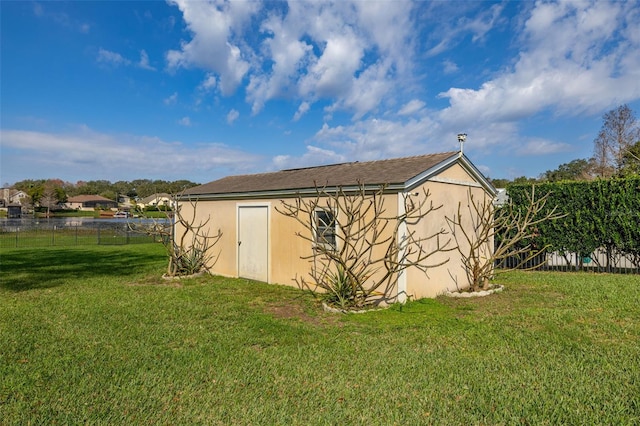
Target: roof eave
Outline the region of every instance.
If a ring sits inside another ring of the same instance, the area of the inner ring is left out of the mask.
[[[460,161],[461,166],[476,179],[489,194],[493,196],[497,196],[497,189],[484,175],[480,170],[476,168],[474,164],[462,153],[459,153]]]
[[[405,182],[404,187],[405,190],[410,190],[426,181],[430,178],[436,175],[449,167],[455,163],[458,159],[458,155],[454,154],[414,177]]]
[[[355,193],[363,188],[358,185],[349,185],[340,187],[333,186],[331,187],[321,187],[293,189],[270,190],[264,191],[242,192],[218,193],[185,194],[178,197],[179,201],[192,199],[205,200],[253,199],[263,199],[286,198],[301,196],[313,196],[323,192],[330,192],[337,191],[339,187],[344,193]],[[384,193],[396,193],[405,189],[405,184],[401,183],[387,184]],[[370,184],[364,186],[365,192],[378,191],[383,184]]]

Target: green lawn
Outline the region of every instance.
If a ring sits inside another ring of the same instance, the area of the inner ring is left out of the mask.
[[[170,284],[159,279],[164,268],[163,247],[155,244],[0,250],[0,424],[325,424],[640,424],[640,276],[529,272],[507,274],[501,281],[507,286],[505,292],[480,299],[441,299],[412,302],[403,307],[357,315],[323,314],[311,296],[292,288],[217,277],[206,277]]]

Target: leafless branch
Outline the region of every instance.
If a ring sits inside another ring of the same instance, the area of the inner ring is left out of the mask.
[[[563,216],[556,213],[557,207],[547,211],[544,209],[549,194],[536,199],[534,186],[528,196],[525,210],[518,209],[510,202],[497,208],[491,198],[486,194],[480,199],[476,199],[469,189],[466,210],[460,202],[454,218],[447,217],[447,223],[455,241],[473,291],[488,288],[489,280],[495,273],[495,264],[501,265],[502,271],[520,269],[546,251],[547,247],[534,247],[532,243],[522,245],[524,241],[533,240],[537,235],[537,225],[545,221],[558,219]],[[504,261],[508,258],[518,259],[508,268]],[[533,264],[529,269],[537,268],[539,264]]]
[[[449,239],[440,239],[447,232],[443,229],[428,236],[420,235],[413,227],[428,215],[442,207],[432,205],[429,191],[423,191],[422,197],[414,197],[408,194],[404,195],[404,212],[394,215],[388,213],[384,204],[386,185],[381,185],[372,190],[359,183],[357,190],[346,191],[341,187],[335,188],[317,187],[314,195],[310,197],[299,196],[291,201],[283,201],[276,209],[279,213],[294,219],[304,227],[305,232],[295,234],[312,246],[312,253],[302,257],[311,263],[310,283],[303,278],[295,278],[300,287],[320,289],[329,295],[330,301],[343,307],[360,307],[372,302],[373,295],[384,298],[389,297],[389,291],[396,285],[398,274],[410,267],[416,267],[426,273],[428,269],[447,262],[429,263],[428,259],[439,252],[448,250]],[[328,244],[318,241],[317,214],[319,210],[332,212],[336,221],[335,244]]]
[[[153,219],[150,224],[140,226],[128,223],[131,230],[153,236],[161,241],[166,248],[169,259],[166,276],[188,275],[207,270],[214,264],[219,256],[219,252],[213,253],[213,248],[223,235],[219,228],[215,234],[210,234],[209,227],[210,215],[204,221],[197,222],[197,209],[198,199],[182,195],[172,197],[173,221],[161,221]],[[189,215],[184,211],[185,203],[189,205]]]

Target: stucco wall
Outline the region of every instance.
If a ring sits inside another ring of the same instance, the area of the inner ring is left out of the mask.
[[[435,182],[428,182],[423,185],[429,189],[434,206],[442,206],[441,208],[433,212],[420,223],[409,229],[415,229],[421,235],[425,237],[444,231],[439,237],[440,243],[443,248],[454,249],[458,244],[454,238],[446,221],[447,217],[452,218],[456,215],[459,203],[462,203],[463,222],[468,230],[471,225],[471,217],[466,215],[468,202],[469,190],[476,197],[482,197],[485,193],[483,188],[458,184]],[[469,287],[469,281],[458,250],[440,251],[430,258],[426,263],[432,265],[447,262],[439,266],[428,269],[426,274],[415,268],[407,271],[407,293],[414,298],[434,297],[447,291],[453,291]],[[459,243],[465,246],[465,242],[460,239]]]
[[[216,234],[219,228],[222,232],[222,236],[212,251],[217,257],[215,264],[209,266],[215,274],[232,277],[236,276],[237,271],[235,267],[235,229],[236,225],[235,208],[235,202],[221,201],[214,202],[198,200],[190,202],[180,202],[181,216],[188,222],[197,225],[207,222],[208,235],[212,236]],[[175,235],[177,240],[181,238],[184,234],[184,228],[176,223]],[[189,242],[188,237],[184,240]],[[193,212],[195,206],[195,216]]]
[[[195,223],[200,223],[206,220],[210,216],[209,225],[213,228],[222,230],[222,237],[213,250],[219,255],[215,264],[210,266],[212,273],[232,277],[238,277],[238,208],[244,206],[266,205],[269,209],[270,224],[268,232],[268,245],[269,259],[268,282],[289,285],[295,285],[294,279],[302,275],[306,277],[308,273],[308,263],[299,257],[311,254],[311,249],[305,241],[295,235],[296,232],[307,232],[304,228],[295,221],[280,214],[275,209],[281,202],[277,199],[253,199],[251,200],[232,200],[198,201],[196,210]],[[189,217],[192,206],[183,202],[183,213]],[[179,228],[176,233],[180,235]]]

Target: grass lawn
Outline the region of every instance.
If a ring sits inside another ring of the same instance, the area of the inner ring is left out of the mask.
[[[507,290],[486,298],[421,300],[387,310],[358,315],[323,314],[312,297],[293,288],[218,277],[205,277],[174,283],[163,282],[164,252],[159,244],[0,250],[0,424],[336,424],[640,424],[640,276],[526,272],[508,274],[501,280]]]

